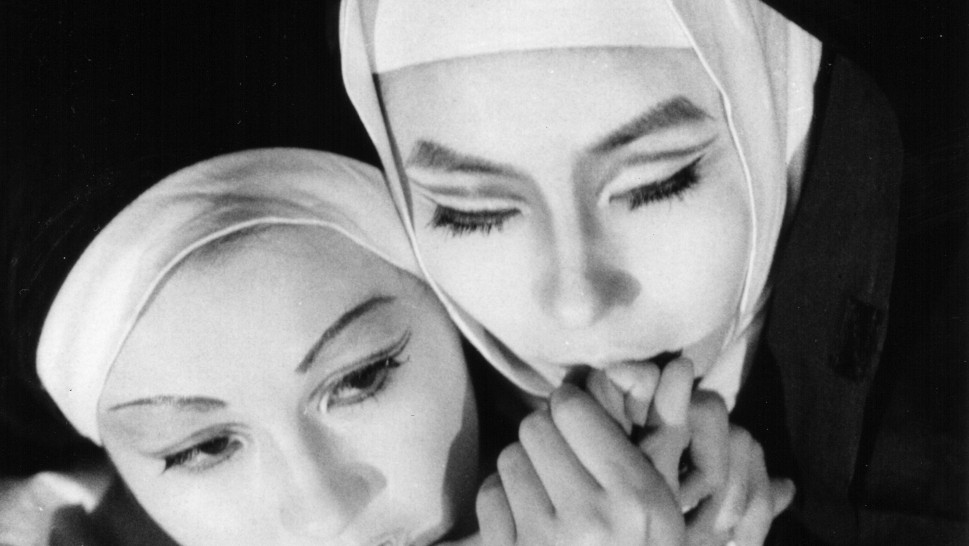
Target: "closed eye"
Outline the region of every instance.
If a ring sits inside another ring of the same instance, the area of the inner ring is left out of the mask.
[[[661,181],[648,183],[610,197],[610,203],[620,201],[626,202],[631,212],[645,205],[679,196],[699,182],[698,172],[698,165],[702,158],[702,155],[671,176]]]
[[[484,210],[472,211],[465,211],[441,205],[436,205],[432,218],[428,225],[433,228],[446,229],[453,236],[458,236],[476,232],[480,232],[487,235],[494,229],[500,231],[508,220],[520,214],[517,209]]]

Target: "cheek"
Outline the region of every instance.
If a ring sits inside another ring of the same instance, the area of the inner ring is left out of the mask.
[[[691,343],[732,319],[736,312],[746,272],[751,230],[749,208],[739,182],[723,180],[684,197],[684,201],[657,206],[657,214],[638,220],[638,227],[620,228],[620,240],[630,273],[639,280],[643,290],[638,306],[651,308],[650,312],[662,316],[680,343]],[[636,218],[629,218],[627,222],[637,222]]]
[[[266,497],[262,492],[253,490],[253,480],[222,476],[211,479],[174,479],[160,475],[160,469],[154,465],[147,465],[130,456],[121,455],[108,449],[112,460],[127,485],[146,512],[162,529],[180,544],[195,546],[225,546],[246,543],[271,543],[279,538],[272,527],[276,520],[265,509],[268,503],[255,501]]]
[[[517,329],[518,324],[532,322],[522,308],[512,308],[510,302],[529,302],[534,294],[535,279],[540,266],[539,257],[534,251],[538,240],[527,217],[512,218],[502,230],[495,230],[487,235],[476,233],[453,236],[447,230],[428,226],[434,207],[416,205],[415,210],[415,221],[419,250],[431,275],[441,288],[465,310],[501,338],[504,331]]]
[[[398,382],[384,400],[377,400],[380,409],[360,426],[366,429],[353,431],[355,453],[366,454],[367,463],[379,469],[388,483],[384,501],[394,506],[392,510],[420,525],[450,525],[465,504],[468,497],[472,498],[476,487],[477,455],[477,419],[474,400],[457,336],[443,317],[428,320],[415,330],[411,350]]]

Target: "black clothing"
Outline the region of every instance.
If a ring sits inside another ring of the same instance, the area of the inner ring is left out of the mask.
[[[773,295],[755,370],[741,392],[733,417],[763,442],[773,473],[793,476],[799,492],[792,511],[776,524],[772,535],[779,543],[872,544],[892,543],[967,544],[967,435],[969,368],[966,357],[966,308],[967,290],[965,216],[957,212],[944,219],[925,215],[929,195],[948,200],[948,207],[959,209],[959,183],[926,187],[913,157],[905,156],[893,114],[885,98],[850,61],[826,54],[818,83],[812,147],[801,196],[791,226],[782,236],[773,267]]]

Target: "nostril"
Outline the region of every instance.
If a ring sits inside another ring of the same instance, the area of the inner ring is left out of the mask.
[[[564,325],[571,328],[581,328],[594,323],[612,309],[629,305],[637,298],[640,292],[640,283],[633,277],[622,270],[606,268],[588,268],[583,271],[560,270],[551,275],[547,284],[541,288],[543,301],[547,303],[553,315]]]
[[[641,285],[633,276],[620,269],[604,269],[594,270],[589,273],[591,285],[596,289],[598,296],[606,307],[615,307],[627,305],[634,301],[640,293]]]

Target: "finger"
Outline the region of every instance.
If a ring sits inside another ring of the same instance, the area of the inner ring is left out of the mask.
[[[592,370],[587,379],[586,388],[589,393],[603,408],[623,429],[628,436],[632,430],[632,423],[626,414],[624,402],[624,394],[620,389],[607,375],[604,370]]]
[[[754,442],[747,432],[738,427],[731,431],[726,406],[721,397],[709,391],[695,391],[692,397],[688,414],[690,439],[689,455],[693,468],[680,483],[680,501],[685,509],[692,509],[702,500],[722,488],[731,470],[746,474],[746,464],[731,469],[731,462],[739,463],[750,455],[742,451]]]
[[[773,501],[772,512],[772,516],[776,518],[781,513],[789,507],[793,500],[796,492],[796,488],[792,480],[785,478],[776,478],[770,480],[770,485]]]
[[[509,502],[498,474],[492,474],[485,479],[479,490],[476,501],[476,512],[479,524],[479,531],[481,542],[487,546],[508,546],[514,544],[516,539],[516,529]]]
[[[772,503],[773,505],[772,493],[763,458],[763,454],[759,444],[753,443],[754,456],[749,459],[749,468],[750,472],[748,481],[749,495],[746,512],[734,529],[734,542],[739,546],[758,546],[763,544],[769,531],[773,516]]]
[[[655,474],[646,459],[627,438],[622,431],[588,395],[569,385],[564,385],[551,394],[550,405],[553,422],[577,458],[595,480],[605,489],[634,487],[638,490],[648,485],[642,480],[648,480]]]
[[[505,448],[499,455],[497,462],[498,472],[516,524],[516,536],[526,533],[528,525],[539,525],[543,520],[554,516],[554,508],[535,469],[522,445],[518,441]]]
[[[737,434],[731,434],[729,441],[730,453],[726,483],[705,500],[699,502],[694,511],[688,513],[688,523],[687,532],[690,544],[725,544],[732,536],[734,528],[746,512],[749,495],[748,483],[750,476],[748,453],[751,441],[745,431],[736,426]]]
[[[556,511],[587,497],[591,493],[600,491],[600,486],[582,464],[563,437],[554,423],[548,411],[535,411],[521,422],[519,433],[519,440],[527,455]]]
[[[679,358],[669,363],[661,373],[647,421],[650,432],[638,442],[641,451],[646,454],[674,493],[679,496],[679,470],[681,458],[689,443],[689,431],[687,425],[687,417],[692,391],[693,376],[692,363],[687,359]]]
[[[694,375],[692,362],[685,358],[679,358],[670,362],[664,369],[661,374],[654,397],[654,411],[650,416],[651,424],[662,427],[671,427],[686,426],[689,405],[691,397]]]
[[[750,482],[752,478],[751,461],[760,458],[760,451],[753,440],[745,430],[739,427],[732,427],[729,443],[730,450],[729,459],[729,469],[726,485],[714,493],[710,503],[718,508],[713,527],[719,531],[728,531],[734,528],[746,512],[750,499],[756,494],[751,491]],[[753,465],[758,471],[762,466]]]
[[[660,376],[660,370],[655,364],[631,363],[621,363],[606,368],[606,373],[609,379],[624,395],[624,407],[626,417],[636,426],[641,427],[645,426],[654,395]]]

